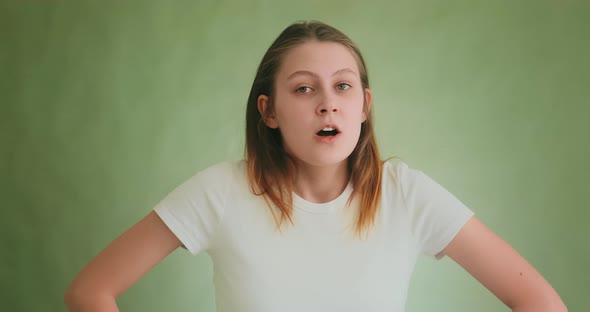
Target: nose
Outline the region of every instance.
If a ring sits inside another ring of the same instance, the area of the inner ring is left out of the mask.
[[[317,112],[321,115],[326,114],[330,112],[334,113],[338,112],[338,109],[336,105],[336,100],[334,96],[329,94],[325,94],[322,98],[320,104],[318,105]]]

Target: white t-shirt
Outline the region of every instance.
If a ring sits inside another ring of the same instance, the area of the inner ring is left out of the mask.
[[[217,312],[281,312],[346,311],[385,312],[404,311],[409,281],[419,254],[435,256],[445,247],[474,213],[444,188],[421,171],[411,168],[402,161],[384,163],[381,205],[369,236],[361,240],[354,236],[358,199],[346,204],[353,187],[350,183],[339,197],[328,203],[311,203],[293,193],[293,223],[278,232],[270,211],[262,197],[253,195],[249,189],[244,161],[218,163],[198,173],[179,186],[153,208],[190,252],[196,255],[206,250],[213,262]]]

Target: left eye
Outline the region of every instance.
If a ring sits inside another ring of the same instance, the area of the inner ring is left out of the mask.
[[[337,85],[337,89],[340,90],[346,90],[352,87],[349,84],[345,83],[341,83]]]

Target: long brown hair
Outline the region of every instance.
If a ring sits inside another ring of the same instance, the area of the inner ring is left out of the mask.
[[[289,50],[308,41],[333,42],[341,44],[350,50],[356,59],[363,89],[369,88],[369,83],[366,65],[360,51],[350,38],[335,28],[320,22],[309,22],[305,21],[291,24],[277,37],[265,54],[259,66],[248,98],[246,116],[246,140],[245,153],[248,177],[251,190],[254,194],[263,196],[270,209],[278,228],[288,219],[293,225],[292,214],[293,171],[290,156],[285,152],[279,130],[267,127],[257,107],[258,96],[266,95],[270,98],[266,112],[272,115],[275,78],[283,57]],[[364,108],[367,118],[362,124],[358,142],[348,159],[348,165],[353,191],[348,200],[349,204],[356,195],[360,196],[360,209],[356,226],[356,232],[359,236],[364,229],[368,230],[374,222],[381,195],[382,163],[377,147],[372,122],[373,118],[365,98]],[[280,218],[276,217],[276,212],[280,213]]]

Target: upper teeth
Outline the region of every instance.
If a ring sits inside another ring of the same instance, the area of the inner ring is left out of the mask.
[[[323,131],[334,131],[335,129],[330,127],[326,127],[321,130]]]

